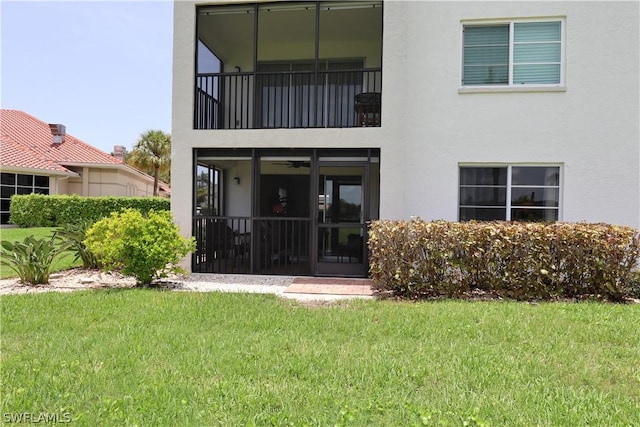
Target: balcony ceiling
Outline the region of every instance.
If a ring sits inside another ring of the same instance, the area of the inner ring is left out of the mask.
[[[253,52],[253,15],[243,14],[226,14],[223,19],[216,15],[202,15],[199,20],[199,29],[200,37],[223,61],[231,56],[231,52]],[[335,13],[328,11],[320,15],[327,21],[321,21],[321,32],[320,37],[321,43],[347,42],[352,43],[381,43],[381,8],[376,8],[364,9],[340,10]],[[268,29],[262,37],[266,36],[270,44],[286,46],[292,42],[305,42],[299,38],[301,34],[309,35],[309,42],[313,43],[313,31],[309,27],[310,17],[308,11],[289,11],[285,13],[273,12],[268,21]]]

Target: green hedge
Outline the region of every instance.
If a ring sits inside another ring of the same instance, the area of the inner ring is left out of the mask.
[[[74,223],[85,222],[92,223],[109,216],[111,212],[117,212],[128,207],[145,213],[153,210],[157,211],[170,210],[170,199],[155,197],[83,197],[75,195],[45,195],[31,194],[29,195],[15,195],[11,198],[10,213],[10,222],[20,227],[44,227],[61,226],[68,223]]]
[[[546,300],[562,298],[601,298],[618,301],[630,296],[635,273],[634,269],[640,254],[640,238],[636,229],[605,224],[568,223],[465,222],[461,223],[440,221],[428,222],[417,219],[409,221],[373,221],[370,225],[369,245],[370,255],[370,272],[378,290],[385,294],[411,299],[467,296],[479,291],[495,296],[521,300]]]

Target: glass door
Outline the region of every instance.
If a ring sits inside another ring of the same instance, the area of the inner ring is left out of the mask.
[[[368,192],[366,179],[368,165],[353,163],[328,163],[320,162],[318,169],[318,189],[317,218],[318,230],[316,270],[316,274],[321,275],[366,276],[366,226],[365,221],[367,217],[366,208],[368,204],[367,197]]]

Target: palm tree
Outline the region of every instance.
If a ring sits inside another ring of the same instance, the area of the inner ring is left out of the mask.
[[[159,191],[159,176],[160,172],[170,169],[171,153],[171,136],[159,130],[148,130],[142,134],[136,143],[128,161],[129,164],[141,170],[152,170],[154,179],[154,186],[153,195],[158,197]]]

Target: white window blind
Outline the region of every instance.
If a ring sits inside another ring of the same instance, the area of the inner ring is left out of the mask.
[[[503,25],[499,26],[475,26],[464,28],[464,71],[463,84],[468,85],[508,84],[509,66],[509,26]]]
[[[530,23],[514,23],[513,70],[513,84],[556,84],[560,82],[561,53],[561,31],[560,22],[534,22]]]
[[[542,21],[540,22],[516,22],[476,25],[464,25],[463,30],[463,69],[462,86],[525,85],[556,85],[561,83],[562,57],[562,21]]]

